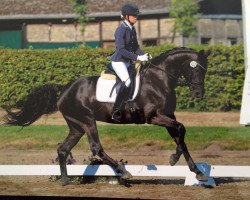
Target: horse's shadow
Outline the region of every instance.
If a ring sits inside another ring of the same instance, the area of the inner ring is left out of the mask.
[[[216,184],[220,185],[221,184],[236,183],[246,182],[250,182],[250,179],[248,178],[249,179],[245,178],[237,178],[225,177],[222,177],[218,178],[214,178],[214,179],[216,183]]]
[[[162,185],[184,185],[185,181],[184,177],[183,179],[145,179],[134,179],[128,180],[128,183],[131,184],[145,184]],[[215,182],[217,186],[220,185],[232,183],[250,182],[250,179],[242,178],[236,178],[224,177],[220,177],[218,178],[214,178]]]
[[[178,179],[174,178],[170,179],[158,178],[134,178],[127,180],[121,180],[119,174],[118,176],[112,177],[110,178],[113,180],[117,180],[116,182],[127,186],[134,185],[143,184],[162,185],[184,185],[185,182],[185,178],[180,178]],[[214,180],[217,186],[220,185],[224,184],[233,183],[250,182],[250,179],[244,178],[221,177],[215,177]],[[94,174],[98,171],[99,167],[98,165],[88,165],[83,174],[84,175],[90,174]],[[84,180],[93,183],[97,181],[99,180],[97,179],[102,179],[102,176],[98,176],[94,178],[93,176],[86,176],[89,177],[84,179]],[[147,170],[156,170],[156,167],[153,165],[149,165]],[[107,176],[106,178],[106,182],[109,182],[109,178]],[[115,174],[117,174],[114,169],[112,169]],[[84,183],[84,182],[85,181],[81,182]]]
[[[89,183],[93,183],[100,182],[100,179],[102,183],[103,182],[110,183],[110,180],[114,183],[111,184],[120,184],[129,187],[133,185],[138,185],[142,184],[151,185],[184,185],[185,181],[185,178],[173,179],[158,179],[160,178],[153,179],[149,179],[141,178],[143,179],[137,178],[133,178],[129,180],[124,181],[126,182],[120,180],[120,177],[108,177],[96,176],[98,177],[84,176],[86,177],[82,179],[81,184]],[[242,178],[235,178],[225,177],[221,177],[219,178],[214,178],[216,185],[217,186],[225,184],[234,183],[250,182],[250,179]],[[207,188],[211,188],[213,187],[209,187]],[[111,178],[113,179],[109,179],[110,178]]]

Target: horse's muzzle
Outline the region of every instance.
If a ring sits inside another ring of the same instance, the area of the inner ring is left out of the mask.
[[[201,98],[199,99],[203,98],[204,94],[205,94],[205,90],[201,88],[199,89],[195,89],[190,91],[190,96],[193,98]]]

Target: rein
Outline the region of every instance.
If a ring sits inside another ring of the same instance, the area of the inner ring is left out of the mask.
[[[148,61],[149,65],[148,64],[147,68],[151,65],[155,68],[163,72],[164,72],[172,77],[176,79],[178,79],[178,77],[172,74],[165,70],[160,68],[161,67],[158,67],[154,64],[152,62]]]

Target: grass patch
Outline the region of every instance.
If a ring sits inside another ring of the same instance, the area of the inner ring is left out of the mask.
[[[104,149],[133,148],[138,148],[144,146],[153,146],[159,149],[175,149],[175,144],[165,129],[166,128],[155,126],[120,126],[107,125],[103,126],[98,126],[98,130],[100,135],[100,139],[104,148]],[[21,149],[53,149],[57,148],[58,143],[62,142],[68,135],[68,130],[67,126],[62,126],[43,125],[39,126],[30,126],[22,129],[19,127],[10,127],[4,126],[0,127],[0,149],[10,148]],[[214,143],[219,145],[226,150],[246,150],[250,149],[250,128],[244,127],[187,127],[186,140],[187,145],[190,150],[202,150]],[[77,148],[89,148],[86,134],[76,147]]]

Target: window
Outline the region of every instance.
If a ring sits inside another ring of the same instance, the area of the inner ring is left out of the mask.
[[[105,48],[115,47],[115,41],[104,41],[102,47]]]
[[[155,39],[147,39],[149,40],[144,40],[143,42],[143,46],[156,46],[157,44],[157,40]]]
[[[201,44],[210,44],[211,40],[211,38],[201,38]]]
[[[228,42],[229,45],[233,45],[237,44],[237,38],[227,38]]]

